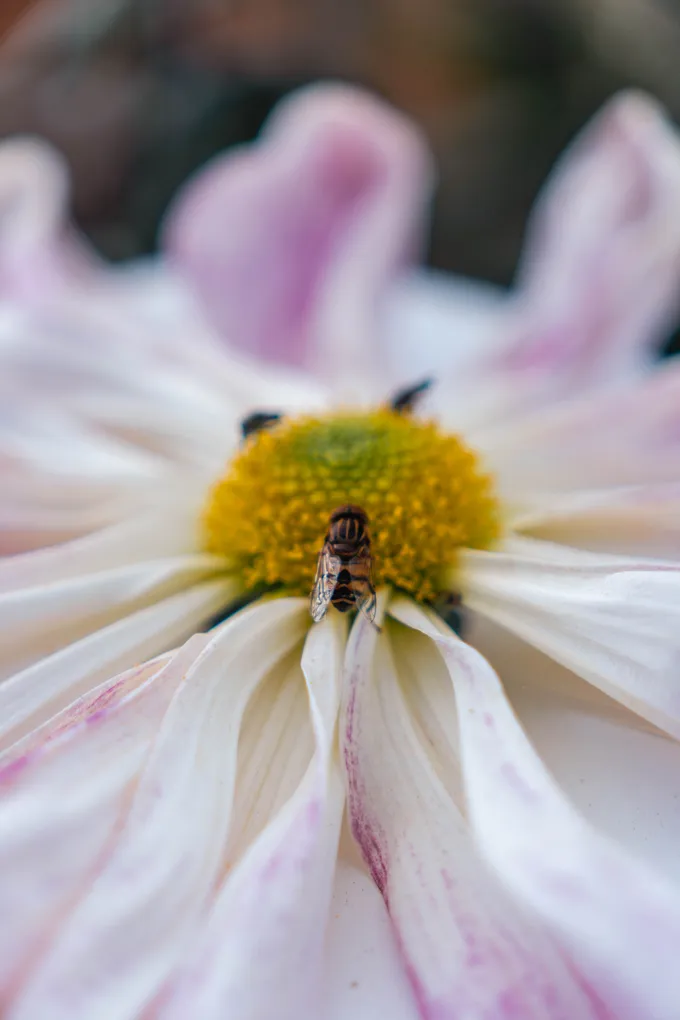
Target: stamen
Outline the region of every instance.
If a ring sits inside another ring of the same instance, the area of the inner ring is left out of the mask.
[[[499,509],[490,477],[484,472],[477,456],[457,436],[445,434],[435,423],[421,421],[388,407],[374,411],[285,419],[271,416],[277,427],[255,429],[212,490],[203,514],[204,545],[208,551],[227,557],[246,589],[277,585],[284,593],[310,595],[331,513],[350,503],[365,509],[370,534],[373,581],[376,587],[388,584],[430,603],[447,587],[446,579],[462,547],[487,548],[501,535]]]

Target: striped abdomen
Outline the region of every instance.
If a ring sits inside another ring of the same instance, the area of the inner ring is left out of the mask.
[[[370,542],[367,530],[367,516],[361,507],[347,505],[338,508],[331,516],[327,544],[330,553],[340,560],[340,568],[331,599],[332,604],[341,612],[346,612],[354,607],[372,592],[371,575]]]

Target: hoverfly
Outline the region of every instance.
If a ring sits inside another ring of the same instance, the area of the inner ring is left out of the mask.
[[[311,616],[317,623],[323,618],[331,604],[342,613],[357,608],[374,624],[376,609],[376,593],[372,582],[370,540],[367,528],[368,518],[361,506],[344,505],[337,508],[330,516],[329,529],[319,556],[316,576],[310,599]]]

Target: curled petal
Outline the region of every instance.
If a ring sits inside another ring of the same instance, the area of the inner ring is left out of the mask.
[[[407,707],[385,633],[379,639],[363,620],[357,621],[347,653],[346,695],[341,729],[348,786],[348,808],[353,834],[387,905],[423,1020],[451,1020],[464,1016],[470,1020],[522,1018],[526,1020],[595,1020],[597,1014],[548,936],[513,903],[481,861],[468,835],[466,822],[435,772],[427,745],[419,737]]]
[[[336,86],[318,86],[299,93],[278,108],[259,144],[220,158],[187,187],[171,214],[165,238],[172,256],[184,276],[192,283],[212,322],[217,324],[227,341],[253,355],[317,367],[336,382],[359,357],[364,375],[375,344],[382,291],[396,271],[415,253],[420,218],[429,176],[426,156],[416,132],[397,113],[357,90]]]
[[[680,736],[680,565],[673,561],[646,560],[592,553],[526,538],[508,540],[504,552],[466,552],[463,582],[466,602],[475,610],[509,629],[639,715],[676,737]]]
[[[520,276],[521,310],[517,333],[504,356],[510,369],[565,373],[573,385],[624,375],[651,355],[651,345],[662,340],[677,314],[680,277],[680,187],[680,142],[676,130],[653,100],[641,94],[624,93],[613,99],[584,131],[558,165],[536,209],[529,228]]]
[[[461,752],[471,823],[483,854],[510,890],[549,927],[599,998],[603,1008],[598,1014],[623,1020],[674,1020],[680,995],[680,982],[675,957],[680,938],[680,895],[678,890],[626,855],[619,847],[591,830],[568,803],[542,765],[516,719],[494,671],[476,651],[442,628],[411,604],[402,599],[391,609],[399,619],[436,640],[452,677],[457,700]]]
[[[284,1020],[321,1016],[320,996],[323,959],[323,938],[331,895],[344,797],[340,771],[333,751],[344,643],[343,620],[329,617],[307,635],[302,662],[306,680],[316,749],[310,767],[292,797],[273,818],[229,875],[179,976],[163,997],[158,1016],[164,1020],[174,1020],[195,1015],[207,1020],[219,1020],[226,1015],[251,1020],[275,1016]]]
[[[0,858],[2,865],[0,900],[4,922],[0,932],[0,987],[5,1002],[34,962],[42,943],[60,922],[93,873],[125,808],[129,789],[185,669],[197,654],[201,643],[200,637],[182,652],[105,681],[99,688],[42,727],[40,732],[3,754],[0,767]]]
[[[515,297],[511,299],[495,332],[495,342],[466,374],[457,372],[442,389],[439,406],[451,426],[468,428],[511,419],[559,397],[583,391],[588,386],[619,383],[652,363],[654,347],[666,339],[678,315],[680,287],[680,142],[677,131],[653,99],[631,91],[612,98],[566,152],[552,174],[530,219]],[[468,397],[470,390],[484,387],[487,395]]]
[[[65,211],[68,194],[68,176],[65,163],[56,151],[38,139],[20,138],[2,142],[0,146],[0,296],[29,297],[50,290],[68,275],[85,269],[88,257],[73,237],[67,234]]]
[[[420,1020],[418,1008],[403,967],[385,906],[378,890],[365,871],[340,859],[337,867],[333,899],[330,912],[327,946],[326,976],[324,991],[324,1020],[372,1020],[379,1015],[393,1020]]]
[[[56,1018],[136,1018],[171,970],[208,901],[217,878],[229,823],[242,714],[254,690],[300,640],[307,621],[302,600],[282,599],[247,609],[218,629],[186,669],[164,713],[111,843],[80,891],[79,898],[47,940],[39,959],[18,987],[11,1009],[17,1020],[48,1014]],[[77,795],[77,787],[51,792],[63,805],[65,818]]]

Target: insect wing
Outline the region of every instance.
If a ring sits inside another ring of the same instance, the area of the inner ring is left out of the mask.
[[[372,624],[375,620],[377,601],[376,594],[372,579],[372,564],[370,554],[366,552],[351,561],[351,570],[352,578],[351,585],[355,598],[355,603],[357,610],[365,614]]]
[[[341,563],[339,557],[332,555],[326,543],[319,556],[316,575],[310,598],[310,609],[313,620],[318,623],[325,615],[332,598],[337,582],[341,567]]]
[[[374,623],[376,614],[377,600],[376,592],[371,588],[369,591],[365,592],[361,598],[357,600],[357,604],[358,610],[364,614],[372,624]]]

